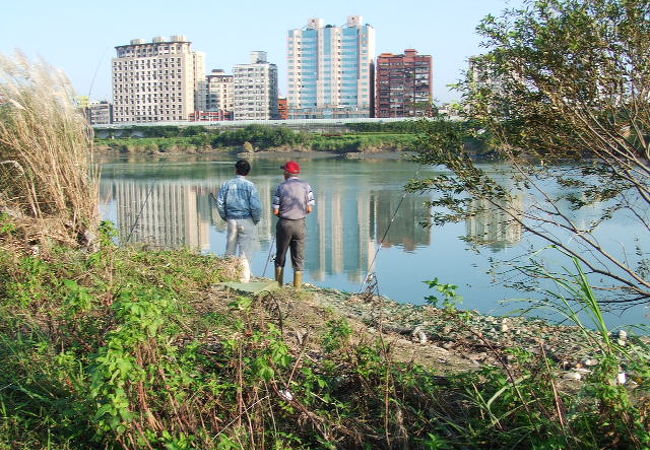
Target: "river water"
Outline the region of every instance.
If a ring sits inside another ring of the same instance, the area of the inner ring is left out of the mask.
[[[304,178],[313,186],[316,203],[315,212],[308,217],[308,241],[306,247],[305,282],[355,293],[363,290],[367,272],[375,272],[379,293],[401,302],[424,304],[426,296],[434,294],[424,281],[436,278],[441,282],[457,284],[457,293],[465,298],[459,307],[497,315],[506,314],[524,305],[511,299],[539,298],[539,294],[527,292],[532,283],[517,270],[507,270],[507,262],[544,247],[544,243],[524,233],[520,226],[496,213],[483,212],[464,222],[435,226],[431,222],[429,209],[424,203],[430,195],[404,194],[403,185],[416,175],[426,176],[435,170],[404,160],[352,160],[329,158],[300,158]],[[234,160],[187,156],[163,159],[111,160],[102,164],[101,209],[103,218],[115,222],[121,242],[145,242],[156,246],[176,248],[189,247],[204,253],[223,254],[225,249],[225,225],[211,205],[209,194],[218,192],[219,186],[234,175]],[[258,187],[264,210],[259,226],[260,249],[252,258],[253,275],[273,278],[273,263],[267,260],[274,253],[273,242],[275,221],[270,208],[273,189],[282,179],[281,160],[264,158],[252,160],[253,169],[249,177]],[[631,222],[622,217],[610,220],[603,226],[602,235],[615,240],[616,245],[630,249],[637,245],[640,233]],[[622,311],[610,312],[607,317],[610,325],[650,324],[648,307],[638,306]],[[558,264],[568,265],[557,252],[544,251],[541,258],[558,260]],[[571,212],[575,221],[585,221],[597,211]],[[286,280],[291,280],[290,258],[287,258]],[[542,316],[550,314],[539,310],[527,314]],[[484,170],[497,170],[498,166],[485,165]]]

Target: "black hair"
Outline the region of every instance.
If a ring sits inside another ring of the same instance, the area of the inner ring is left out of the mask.
[[[245,160],[238,160],[235,165],[236,172],[238,175],[247,176],[250,171],[251,166],[249,162]]]

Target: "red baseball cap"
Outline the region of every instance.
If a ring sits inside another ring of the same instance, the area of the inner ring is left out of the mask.
[[[300,165],[295,161],[288,161],[280,168],[287,172],[291,174],[299,174],[301,170]]]

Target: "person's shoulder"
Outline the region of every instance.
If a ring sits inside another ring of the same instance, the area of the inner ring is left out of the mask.
[[[252,189],[256,189],[256,185],[250,180],[246,178],[243,179],[245,185],[249,187],[248,188]]]

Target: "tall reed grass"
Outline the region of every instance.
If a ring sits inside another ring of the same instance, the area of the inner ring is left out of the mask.
[[[74,92],[68,79],[61,71],[52,67],[43,61],[30,61],[23,53],[18,52],[10,56],[0,54],[0,210],[21,219],[40,235],[47,235],[69,243],[84,243],[98,224],[98,167],[93,164],[92,147],[92,129],[83,115],[74,105]]]

